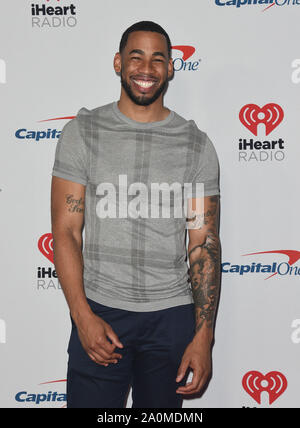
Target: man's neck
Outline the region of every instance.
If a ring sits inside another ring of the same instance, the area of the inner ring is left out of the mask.
[[[120,111],[126,116],[133,120],[146,123],[149,122],[154,122],[163,120],[167,118],[170,113],[169,109],[163,106],[162,97],[159,97],[155,102],[150,105],[146,106],[141,106],[136,104],[128,97],[122,96],[122,93],[120,99],[117,104]]]

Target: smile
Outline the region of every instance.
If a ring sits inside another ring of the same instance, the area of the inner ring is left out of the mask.
[[[155,82],[154,81],[150,81],[136,80],[133,79],[134,82],[138,85],[144,88],[149,88],[155,84]]]

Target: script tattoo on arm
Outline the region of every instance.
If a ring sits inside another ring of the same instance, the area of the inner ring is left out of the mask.
[[[66,194],[65,197],[66,203],[69,211],[73,213],[83,213],[84,211],[84,200],[81,196],[79,199],[75,199],[73,194]]]
[[[194,300],[196,320],[195,334],[199,331],[206,322],[207,327],[212,329],[214,323],[220,288],[220,242],[218,234],[219,206],[219,195],[209,197],[205,197],[208,202],[208,207],[202,214],[196,215],[190,220],[194,222],[195,228],[189,229],[190,239],[188,250],[188,254],[190,267],[188,272]]]

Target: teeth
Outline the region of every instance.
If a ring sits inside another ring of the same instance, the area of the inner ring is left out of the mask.
[[[143,88],[148,88],[154,85],[154,82],[141,81],[135,80],[133,79],[135,83],[136,83],[140,86],[145,87]]]

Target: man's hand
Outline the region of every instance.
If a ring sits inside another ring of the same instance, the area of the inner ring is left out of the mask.
[[[191,394],[198,393],[202,388],[205,384],[211,372],[212,363],[211,356],[211,349],[208,343],[206,344],[200,342],[192,341],[187,347],[183,355],[180,366],[178,370],[177,375],[176,382],[179,382],[185,375],[189,366],[193,371],[193,377],[191,382],[188,382],[185,386],[181,386],[177,388],[176,392],[182,394]]]
[[[83,347],[91,359],[95,362],[101,365],[108,366],[109,363],[118,363],[118,358],[122,358],[122,355],[114,352],[116,346],[123,348],[123,344],[119,341],[118,337],[109,324],[100,317],[94,314],[88,314],[90,315],[83,320],[85,321],[77,322],[77,326],[79,338]],[[111,343],[107,340],[107,336],[113,342]]]

